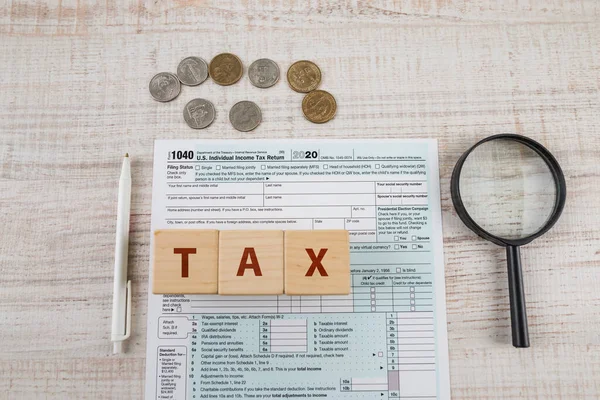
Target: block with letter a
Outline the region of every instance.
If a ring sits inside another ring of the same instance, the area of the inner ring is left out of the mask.
[[[218,290],[219,294],[228,295],[244,295],[283,294],[283,231],[272,230],[264,231],[249,230],[245,231],[226,231],[219,232],[219,250],[218,277],[219,281]]]
[[[349,236],[347,230],[312,230],[310,231],[285,231],[285,293],[289,295],[319,295],[350,294],[350,273]]]
[[[217,294],[218,260],[218,230],[181,230],[158,230],[154,232],[153,269],[153,283],[152,290],[154,294]]]

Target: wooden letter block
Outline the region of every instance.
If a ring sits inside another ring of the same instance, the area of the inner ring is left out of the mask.
[[[234,295],[283,294],[283,231],[272,230],[266,231],[220,231],[219,238],[219,285],[218,290],[219,294]]]
[[[350,273],[349,236],[346,230],[311,230],[309,231],[285,231],[285,293],[289,295],[319,295],[350,294]]]
[[[181,230],[157,230],[154,234],[153,271],[153,294],[217,294],[218,254],[218,230]]]

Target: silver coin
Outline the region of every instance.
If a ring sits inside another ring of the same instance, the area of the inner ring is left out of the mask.
[[[202,59],[197,57],[188,57],[181,61],[177,69],[177,75],[182,84],[190,86],[195,86],[200,84],[204,82],[208,77],[208,66],[206,62]]]
[[[248,75],[251,82],[254,86],[261,88],[268,88],[274,85],[279,80],[280,72],[278,65],[274,61],[265,58],[254,61],[250,66],[248,70]]]
[[[262,121],[262,116],[260,108],[253,102],[249,101],[242,101],[235,104],[231,109],[229,115],[230,121],[235,129],[239,131],[246,132],[251,131],[257,127]]]
[[[173,100],[179,95],[181,88],[179,80],[175,75],[167,72],[162,72],[155,75],[151,80],[149,86],[150,93],[155,100],[162,102],[167,102]]]
[[[183,113],[185,121],[191,128],[198,129],[202,129],[208,127],[215,120],[215,109],[213,104],[207,100],[199,98],[192,100],[186,104]]]

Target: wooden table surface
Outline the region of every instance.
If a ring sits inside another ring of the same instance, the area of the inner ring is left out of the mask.
[[[0,369],[0,398],[110,399],[143,397],[144,382],[153,141],[159,138],[439,138],[451,383],[453,399],[600,399],[600,45],[600,4],[595,0],[464,1],[460,0],[242,1],[42,0],[0,0]],[[569,190],[563,217],[548,234],[522,249],[532,347],[519,350],[512,348],[504,249],[479,239],[460,222],[449,199],[449,179],[454,164],[462,152],[482,137],[507,131],[533,137],[551,150],[563,167]],[[288,88],[285,78],[269,90],[253,88],[246,77],[233,87],[221,87],[209,81],[198,87],[183,87],[180,97],[169,103],[158,103],[149,96],[148,82],[155,73],[175,70],[180,59],[193,54],[208,59],[225,50],[237,54],[246,65],[259,57],[273,58],[284,72],[294,59],[316,60],[323,72],[322,87],[335,95],[340,109],[334,121],[320,126],[305,121],[300,110],[301,96]],[[125,356],[111,356],[110,329],[117,185],[124,152],[130,152],[134,178],[129,273],[134,283],[133,334]],[[263,122],[255,132],[241,134],[231,127],[226,114],[230,107],[242,98],[256,101],[263,110]],[[195,97],[209,98],[217,108],[216,122],[202,132],[189,129],[182,119],[183,104]]]

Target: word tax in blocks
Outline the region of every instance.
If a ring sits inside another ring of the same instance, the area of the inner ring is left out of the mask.
[[[343,230],[311,231],[287,231],[269,230],[265,231],[159,230],[154,233],[153,280],[153,294],[179,294],[272,295],[280,294],[307,295],[348,294],[350,290],[349,232]]]

